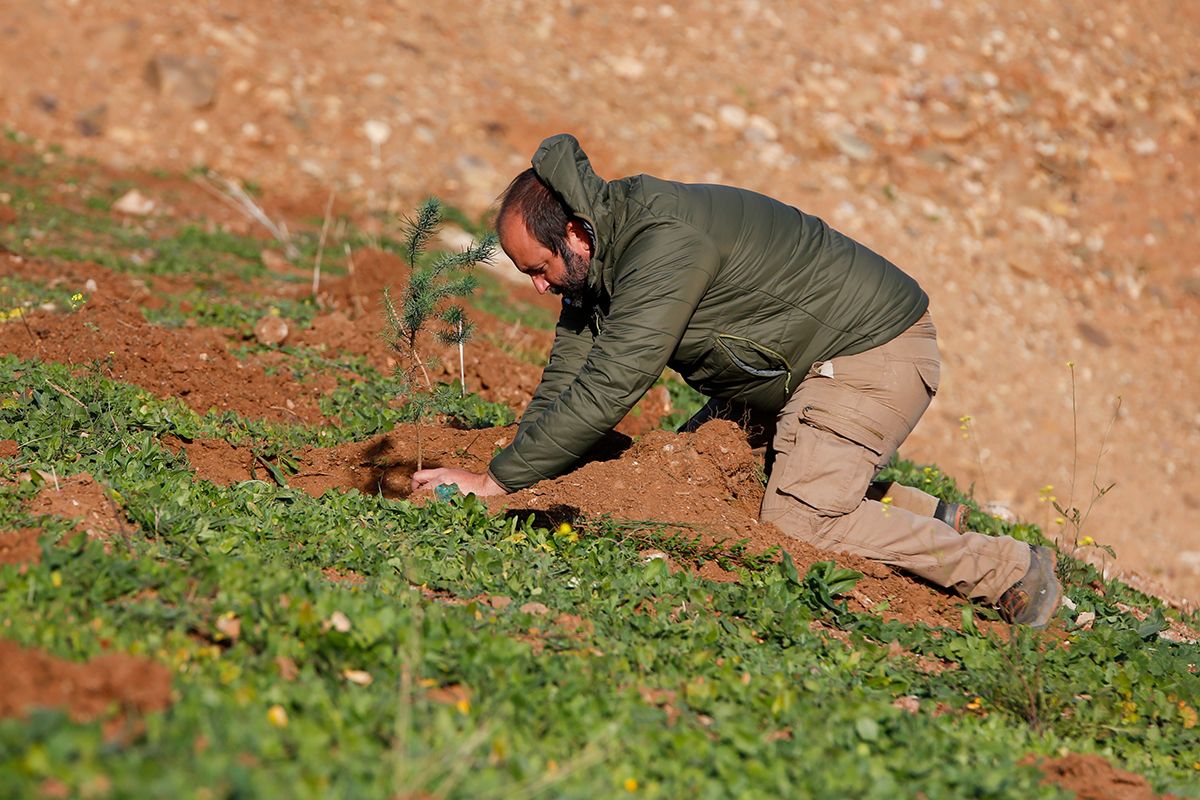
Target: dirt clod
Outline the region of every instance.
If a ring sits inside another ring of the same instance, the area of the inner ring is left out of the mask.
[[[122,654],[105,655],[84,663],[66,661],[35,648],[25,648],[13,642],[0,639],[0,661],[4,666],[5,680],[0,683],[0,717],[26,716],[34,708],[61,708],[77,721],[87,721],[106,716],[115,709],[120,717],[131,712],[148,713],[165,709],[171,702],[171,677],[168,669],[158,663]]]

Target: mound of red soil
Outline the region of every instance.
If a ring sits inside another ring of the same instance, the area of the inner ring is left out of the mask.
[[[19,454],[19,446],[16,441],[7,439],[3,440],[0,440],[0,459],[4,459],[11,458]]]
[[[1077,800],[1175,800],[1175,795],[1160,795],[1155,793],[1147,780],[1143,777],[1118,769],[1101,756],[1089,754],[1069,754],[1061,758],[1042,760],[1036,764],[1045,776],[1043,783],[1054,784],[1076,793]],[[1030,758],[1022,763],[1029,763],[1034,760]]]
[[[900,574],[886,566],[857,557],[831,553],[785,536],[776,527],[756,521],[763,490],[758,477],[758,465],[741,430],[732,423],[716,420],[691,435],[654,431],[629,447],[627,437],[609,438],[580,468],[557,479],[541,482],[521,492],[486,500],[490,508],[519,514],[536,513],[551,521],[606,516],[661,526],[664,533],[681,532],[699,536],[706,545],[745,539],[750,553],[761,553],[775,547],[788,551],[801,573],[816,562],[831,560],[864,574],[851,597],[851,607],[866,610],[886,601],[888,618],[958,627],[961,623],[960,600],[936,588]],[[307,448],[294,454],[300,466],[297,474],[286,477],[287,483],[317,497],[329,490],[357,490],[393,498],[407,497],[417,453],[416,426],[400,425],[388,434],[332,448]],[[497,448],[509,443],[514,427],[468,431],[422,426],[423,467],[446,466],[482,471]],[[181,443],[199,477],[224,485],[249,478],[253,454],[220,441]],[[700,573],[715,580],[735,580],[737,576],[709,562]],[[269,479],[266,469],[256,466],[257,478]]]
[[[106,655],[84,663],[66,661],[38,649],[24,648],[13,642],[0,639],[0,664],[4,665],[5,680],[0,682],[0,718],[25,716],[35,708],[61,708],[77,721],[88,721],[117,713],[105,726],[108,735],[121,734],[127,714],[134,712],[142,714],[166,709],[171,703],[171,672],[161,664],[123,654]]]
[[[828,552],[787,536],[772,525],[759,523],[757,517],[764,489],[758,478],[758,463],[741,430],[731,422],[717,421],[706,424],[694,434],[648,433],[617,459],[588,463],[567,475],[488,502],[491,507],[552,512],[565,518],[577,514],[587,517],[609,515],[617,519],[662,523],[666,532],[679,531],[700,536],[705,544],[745,539],[750,553],[762,553],[774,546],[789,553],[801,574],[814,563],[829,560],[864,573],[851,596],[851,607],[865,610],[887,601],[886,617],[956,627],[961,625],[960,600],[938,589],[902,575],[884,565],[858,557]],[[700,573],[716,581],[737,579],[711,562]]]
[[[57,483],[47,483],[29,504],[28,511],[36,515],[50,515],[77,520],[74,530],[85,534],[91,538],[107,539],[115,535],[127,535],[131,530],[131,526],[118,505],[89,473],[81,473],[73,476],[59,478]]]
[[[40,529],[27,528],[9,532],[0,532],[0,565],[36,563],[40,561],[41,550],[38,544],[38,539],[41,533]]]

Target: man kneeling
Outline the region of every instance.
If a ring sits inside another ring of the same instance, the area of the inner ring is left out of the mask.
[[[768,481],[760,517],[792,536],[829,550],[853,553],[893,565],[967,596],[995,603],[1008,621],[1040,626],[1047,624],[1062,598],[1052,549],[960,530],[964,510],[913,489],[893,486],[887,499],[869,491],[873,479],[918,422],[938,388],[940,359],[927,296],[915,281],[890,262],[811,215],[763,195],[734,187],[683,184],[642,175],[609,181],[597,177],[575,137],[563,134],[544,140],[527,169],[504,192],[497,223],[502,248],[539,291],[560,294],[563,304],[550,359],[512,443],[495,456],[485,474],[453,469],[424,470],[413,476],[414,491],[451,483],[482,496],[515,491],[566,472],[635,405],[667,366],[712,400],[684,429],[691,430],[712,416],[747,422],[768,440]]]

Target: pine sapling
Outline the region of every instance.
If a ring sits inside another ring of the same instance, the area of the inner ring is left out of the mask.
[[[438,320],[444,325],[433,333],[442,343],[459,347],[461,382],[465,388],[465,366],[462,347],[475,331],[463,307],[458,303],[445,304],[448,299],[468,297],[477,288],[478,282],[470,270],[480,263],[490,260],[497,244],[495,234],[489,234],[460,252],[439,254],[424,266],[419,263],[442,222],[442,206],[436,198],[430,198],[421,205],[415,218],[406,220],[403,253],[409,270],[409,280],[398,305],[393,302],[388,289],[383,293],[386,319],[384,338],[399,357],[396,376],[413,412],[417,429],[417,470],[422,469],[422,420],[436,406],[435,389],[425,360],[419,348],[422,336]]]

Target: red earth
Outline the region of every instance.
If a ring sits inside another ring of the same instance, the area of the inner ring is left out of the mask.
[[[961,627],[960,599],[869,560],[823,551],[785,536],[772,525],[756,522],[763,489],[756,475],[755,457],[739,428],[721,420],[708,424],[692,435],[653,431],[633,443],[626,437],[612,436],[575,472],[516,493],[486,501],[491,508],[523,516],[533,513],[548,524],[571,522],[586,536],[590,521],[607,515],[619,520],[643,521],[660,536],[678,532],[698,537],[708,545],[746,540],[748,553],[757,554],[776,548],[788,551],[802,574],[813,563],[829,560],[864,573],[850,598],[851,608],[868,609],[886,602],[885,618]],[[305,448],[294,453],[299,469],[286,483],[318,497],[326,491],[355,489],[394,498],[409,497],[417,434],[414,425],[400,425],[387,434],[331,448]],[[423,466],[450,466],[476,470],[484,469],[494,451],[511,440],[515,427],[469,430],[422,426]],[[199,477],[224,485],[251,478],[252,453],[223,441],[205,440],[182,442],[175,440],[168,444],[183,449]],[[699,574],[715,580],[736,580],[738,576],[709,561]],[[254,477],[270,480],[269,472],[255,463]]]
[[[56,708],[66,710],[75,721],[103,720],[107,739],[125,739],[137,733],[136,715],[165,710],[171,703],[171,675],[166,667],[151,661],[122,654],[105,655],[84,663],[66,661],[35,648],[27,648],[0,638],[0,661],[4,666],[5,680],[0,683],[0,717],[23,717],[36,708]]]
[[[1155,793],[1146,778],[1119,769],[1099,755],[1073,753],[1059,758],[1036,760],[1037,767],[1045,774],[1044,781],[1075,793],[1077,800],[1178,800],[1176,795]],[[1023,763],[1031,763],[1036,759],[1030,758]]]

